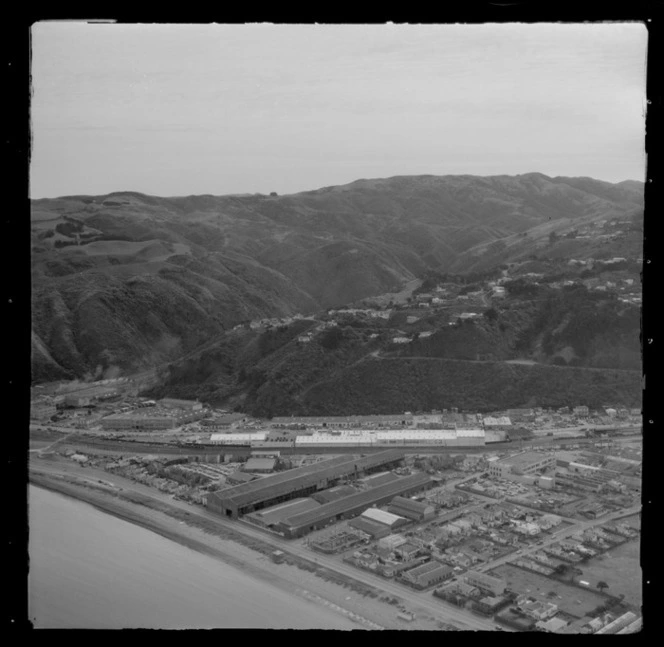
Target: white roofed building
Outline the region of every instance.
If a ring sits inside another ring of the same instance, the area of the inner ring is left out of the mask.
[[[267,434],[264,432],[258,432],[252,433],[246,432],[248,433],[221,433],[211,434],[210,438],[210,442],[214,444],[235,444],[250,445],[252,441],[265,441]]]
[[[370,508],[363,512],[361,516],[366,519],[385,525],[391,528],[397,528],[408,523],[409,520],[405,518],[377,508]]]
[[[392,534],[388,536],[380,539],[379,539],[378,543],[379,547],[385,549],[389,550],[393,550],[398,547],[406,543],[407,543],[407,539],[402,535],[398,534]]]
[[[312,446],[335,445],[341,446],[350,445],[372,445],[374,438],[373,434],[366,432],[345,430],[335,434],[321,433],[316,433],[312,435],[303,435],[297,436],[295,442],[296,446]]]
[[[506,416],[496,417],[492,417],[488,416],[483,418],[483,423],[485,428],[493,428],[508,427],[513,425],[510,418]]]
[[[420,445],[465,446],[485,445],[485,438],[484,431],[480,429],[447,430],[443,429],[437,430],[419,429],[421,430],[401,430],[390,432],[378,432],[375,437],[377,443],[387,445]]]

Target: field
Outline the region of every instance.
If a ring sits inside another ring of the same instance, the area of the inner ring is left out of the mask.
[[[509,565],[504,565],[493,570],[490,574],[504,578],[509,588],[520,594],[528,594],[539,600],[552,602],[558,606],[560,610],[578,618],[585,616],[599,605],[606,601],[606,597],[590,588],[586,590],[573,586]],[[581,579],[587,579],[586,570],[582,567],[584,574]],[[554,592],[557,597],[549,596],[548,592]],[[597,583],[593,578],[591,584]]]
[[[608,585],[606,592],[615,595],[623,594],[625,598],[624,602],[641,607],[642,601],[642,579],[639,561],[640,553],[640,539],[635,539],[615,548],[600,556],[589,561],[583,566],[584,578],[593,585],[600,581],[605,581]]]
[[[162,241],[154,240],[137,242],[112,240],[114,241],[95,241],[79,246],[73,246],[66,248],[66,253],[84,253],[89,256],[105,256],[109,255],[120,256],[134,256],[137,262],[155,261],[164,260],[175,254],[190,254],[190,246],[180,243],[172,243],[172,252]]]

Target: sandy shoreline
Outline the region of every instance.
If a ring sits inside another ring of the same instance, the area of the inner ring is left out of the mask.
[[[158,510],[124,499],[125,493],[100,484],[91,479],[86,483],[75,483],[68,477],[62,478],[31,472],[30,479],[32,485],[53,491],[89,504],[101,511],[133,524],[137,525],[188,548],[224,562],[250,576],[278,587],[284,591],[296,595],[308,603],[323,605],[351,619],[359,629],[400,629],[441,630],[434,618],[419,617],[414,622],[406,624],[396,618],[397,609],[378,599],[325,579],[312,572],[287,564],[275,564],[260,548],[247,546],[235,540],[218,536]]]

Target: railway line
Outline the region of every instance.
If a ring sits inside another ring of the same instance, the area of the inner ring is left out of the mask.
[[[59,447],[89,448],[89,451],[98,451],[104,453],[146,454],[209,457],[215,457],[229,453],[239,457],[249,457],[252,451],[263,449],[276,449],[283,455],[330,454],[343,454],[372,453],[385,450],[386,446],[336,446],[297,447],[285,442],[259,446],[239,445],[206,445],[195,443],[166,443],[104,439],[82,434],[73,434],[59,443]],[[549,436],[520,441],[491,443],[483,446],[459,447],[461,446],[391,445],[391,448],[406,449],[409,453],[428,454],[445,454],[456,453],[473,454],[541,447],[554,444],[563,447],[571,445],[591,446],[599,441],[584,437],[558,438]],[[620,437],[637,438],[642,434],[638,433],[624,434]]]

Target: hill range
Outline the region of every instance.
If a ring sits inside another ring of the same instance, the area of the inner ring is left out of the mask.
[[[368,180],[289,195],[201,196],[162,198],[127,192],[98,196],[72,196],[32,201],[32,369],[34,382],[99,376],[169,366],[164,385],[173,385],[193,358],[208,365],[207,383],[218,358],[223,357],[223,391],[250,392],[247,375],[254,375],[253,398],[258,390],[256,364],[267,359],[251,355],[258,338],[254,331],[239,339],[234,326],[261,318],[311,314],[400,290],[405,284],[433,273],[473,277],[509,264],[546,264],[545,272],[558,271],[569,259],[639,257],[642,244],[643,184],[630,181],[612,184],[587,178],[551,178],[538,173],[515,176],[418,176]],[[581,235],[584,229],[592,232],[613,221],[622,223],[617,235]],[[376,349],[363,347],[339,359],[339,368]],[[307,325],[300,322],[285,334],[288,343],[278,345],[282,352]],[[617,359],[610,368],[624,368]],[[316,410],[328,410],[316,400]],[[627,368],[634,368],[631,354]]]

